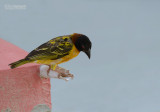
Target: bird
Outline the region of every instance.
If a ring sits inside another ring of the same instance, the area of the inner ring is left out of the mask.
[[[28,63],[32,63],[43,64],[47,65],[53,70],[55,70],[58,64],[60,64],[68,61],[76,57],[81,51],[85,53],[88,57],[90,60],[91,55],[91,51],[92,43],[88,37],[86,35],[77,33],[73,33],[73,34],[61,36],[56,37],[52,39],[41,45],[32,51],[23,59],[21,59],[17,61],[10,64],[9,65],[11,69],[13,69],[20,66]]]

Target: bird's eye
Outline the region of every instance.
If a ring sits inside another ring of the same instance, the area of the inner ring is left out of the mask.
[[[86,46],[82,45],[82,48],[85,49],[85,47]]]

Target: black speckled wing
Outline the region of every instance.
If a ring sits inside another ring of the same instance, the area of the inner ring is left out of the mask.
[[[33,61],[38,60],[54,60],[59,59],[69,54],[73,47],[73,43],[71,38],[70,35],[65,35],[67,36],[63,36],[57,37],[41,45],[37,48],[32,51],[27,55],[25,59]]]

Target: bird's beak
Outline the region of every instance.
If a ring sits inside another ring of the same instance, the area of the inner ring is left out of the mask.
[[[91,55],[90,50],[91,52],[90,48],[87,52],[86,50],[85,53],[88,57],[90,60]]]

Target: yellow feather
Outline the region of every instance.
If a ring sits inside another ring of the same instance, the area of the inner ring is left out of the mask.
[[[39,60],[35,61],[35,63],[42,64],[52,65],[53,64],[58,64],[66,62],[72,59],[78,55],[79,53],[79,52],[75,46],[74,44],[72,48],[72,49],[69,54],[70,55],[67,55],[62,58],[55,60]]]

